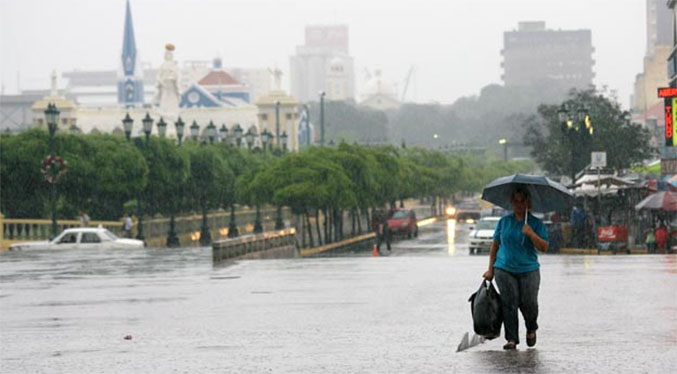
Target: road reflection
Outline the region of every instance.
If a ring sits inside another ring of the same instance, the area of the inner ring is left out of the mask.
[[[451,257],[455,254],[456,250],[455,240],[456,224],[456,220],[454,219],[451,219],[447,220],[447,228],[446,233],[447,235],[448,253]]]

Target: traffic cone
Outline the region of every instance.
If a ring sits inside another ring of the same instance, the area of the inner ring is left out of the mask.
[[[373,249],[372,253],[373,257],[378,257],[379,255],[379,251],[377,246],[376,243],[373,247]]]

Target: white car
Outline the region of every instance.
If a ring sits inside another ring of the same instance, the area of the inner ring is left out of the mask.
[[[9,250],[41,250],[66,248],[87,249],[131,248],[144,248],[144,242],[140,240],[119,238],[114,234],[105,228],[100,227],[98,228],[73,228],[64,230],[61,234],[51,241],[29,242],[23,242],[14,244],[10,246]]]
[[[476,226],[472,228],[469,237],[469,252],[471,253],[489,252],[493,241],[493,237],[496,226],[501,217],[495,217],[483,217],[477,222]]]

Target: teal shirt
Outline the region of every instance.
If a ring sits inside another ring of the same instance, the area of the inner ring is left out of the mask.
[[[499,246],[494,267],[513,273],[523,273],[540,269],[539,267],[537,251],[529,237],[522,233],[522,229],[524,225],[524,220],[517,221],[513,213],[500,219],[495,230],[493,240],[499,243]],[[536,234],[547,242],[549,241],[546,227],[542,221],[530,214],[528,216],[528,224]]]

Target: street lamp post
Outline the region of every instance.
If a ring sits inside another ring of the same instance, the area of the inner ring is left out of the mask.
[[[226,124],[222,124],[221,128],[219,130],[219,135],[222,143],[226,143],[227,138],[228,134],[228,130],[225,125]]]
[[[320,117],[321,131],[320,146],[324,146],[325,137],[324,116],[324,99],[326,94],[324,91],[320,91],[319,95],[320,97]]]
[[[179,116],[176,122],[175,121],[176,130],[178,141],[178,145],[181,146],[183,136],[184,132],[185,124]]]
[[[281,140],[282,148],[283,152],[286,152],[287,148],[288,140],[288,136],[286,132],[287,131],[284,131],[281,136]]]
[[[505,163],[507,160],[507,152],[508,144],[507,139],[503,138],[499,139],[499,144],[503,145],[503,149],[504,161]]]
[[[163,119],[162,117],[161,117],[157,124],[158,133],[159,137],[163,138],[166,137],[167,125],[167,124]]]
[[[217,129],[213,122],[214,121],[210,121],[207,127],[207,133],[209,140],[210,144],[214,144],[213,143],[216,137]]]
[[[56,131],[58,130],[59,113],[60,114],[54,103],[49,103],[44,113],[46,122],[48,126],[49,136],[50,160],[54,160],[56,158],[55,143],[54,139]],[[52,238],[55,238],[57,234],[57,224],[56,201],[57,194],[56,185],[56,179],[57,175],[56,164],[50,161],[49,166],[49,171],[51,178],[51,200]]]
[[[127,141],[130,141],[130,137],[131,135],[133,124],[133,120],[127,112],[126,115],[124,119],[122,120],[125,134]]]
[[[251,151],[256,134],[253,132],[251,128],[250,128],[245,135],[245,137],[247,144],[248,149]]]
[[[243,130],[239,124],[235,124],[234,128],[232,130],[235,137],[236,145],[238,149],[241,147],[241,142],[242,138]]]
[[[145,236],[143,230],[143,191],[140,191],[137,197],[137,208],[138,224],[138,228],[137,239],[140,240],[145,241]],[[152,130],[153,120],[147,111],[146,116],[142,119],[143,131],[145,135],[145,146],[147,146],[149,141],[150,134]]]
[[[563,104],[558,111],[558,118],[561,124],[561,128],[563,132],[568,138],[571,147],[570,162],[571,183],[575,185],[576,181],[575,175],[576,171],[575,161],[576,159],[577,150],[580,146],[580,142],[593,134],[594,130],[585,106],[579,107],[574,116],[573,111],[570,111],[567,105]],[[580,139],[582,135],[584,139]]]
[[[173,208],[170,215],[170,223],[168,235],[166,242],[167,247],[180,247],[180,240],[176,232],[175,223],[175,213]],[[183,136],[184,128],[185,124],[180,117],[179,117],[175,123],[178,142],[179,148],[181,145],[181,140]]]
[[[153,120],[150,116],[148,112],[147,112],[145,117],[142,119],[143,129],[145,136],[146,144],[148,143],[150,135],[152,131]]]
[[[199,134],[199,126],[195,120],[194,120],[192,125],[190,127],[190,132],[191,136],[194,141],[197,141]]]

